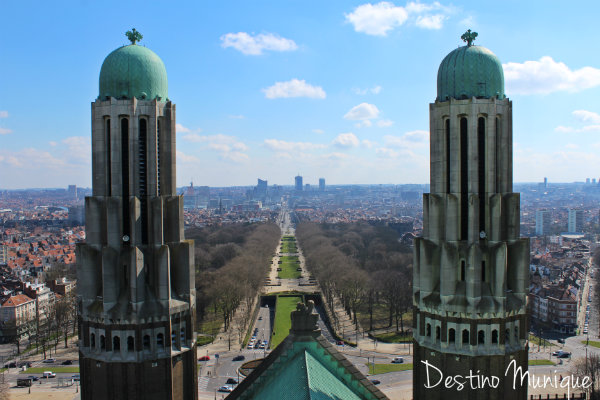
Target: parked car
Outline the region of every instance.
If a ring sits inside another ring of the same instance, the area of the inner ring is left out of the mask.
[[[54,363],[56,360],[53,358],[50,358],[43,360],[42,363]]]
[[[202,356],[197,360],[202,361],[208,361],[210,360],[210,356]]]
[[[226,384],[238,384],[238,382],[236,378],[228,378],[226,382]]]
[[[16,362],[11,362],[9,363],[4,365],[4,368],[16,368],[17,366]]]
[[[27,378],[31,379],[33,381],[39,381],[39,377],[35,376],[31,375],[33,376],[28,376]]]
[[[262,320],[264,318],[261,316],[259,316],[258,320]]]
[[[564,351],[560,350],[561,351],[557,351],[553,353],[551,354],[559,358],[568,358],[572,355],[570,354],[572,353]]]
[[[370,381],[375,385],[377,385],[381,383],[379,380],[375,379],[371,379]]]
[[[235,356],[232,360],[233,361],[241,361],[245,360],[245,356],[243,355],[237,355],[239,356]]]
[[[66,360],[61,363],[63,365],[71,365],[74,363],[70,360]]]
[[[565,344],[565,339],[561,338],[560,337],[557,341],[559,342],[557,343]]]
[[[80,374],[76,374],[72,375],[71,379],[74,381],[80,381]]]
[[[56,374],[51,371],[46,371],[44,372],[43,373],[43,378],[55,378],[56,376]]]
[[[220,392],[231,392],[233,391],[233,387],[226,385],[222,386],[217,390]]]
[[[396,357],[390,362],[395,363],[402,363],[404,362],[403,357]]]

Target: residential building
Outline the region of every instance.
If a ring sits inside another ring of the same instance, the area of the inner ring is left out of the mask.
[[[536,213],[536,224],[535,233],[540,236],[547,235],[549,231],[551,224],[551,213],[546,210],[537,210]]]

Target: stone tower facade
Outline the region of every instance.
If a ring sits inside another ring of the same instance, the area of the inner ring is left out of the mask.
[[[415,399],[527,399],[527,383],[513,387],[513,366],[527,372],[528,359],[527,348],[528,333],[527,298],[528,286],[529,240],[520,236],[520,194],[512,192],[512,102],[504,96],[504,83],[502,67],[496,56],[487,49],[471,44],[475,33],[465,34],[468,45],[454,50],[443,61],[438,72],[438,97],[430,107],[430,192],[423,197],[423,235],[415,240],[413,293],[414,313],[414,346],[413,395]],[[456,383],[448,387],[444,379],[457,376],[466,383],[463,389]],[[470,374],[480,376],[472,387]],[[482,383],[482,376],[493,380]]]
[[[193,242],[184,240],[183,197],[176,195],[175,144],[175,105],[167,99],[166,72],[161,60],[147,48],[133,44],[117,49],[104,60],[100,76],[100,95],[92,105],[92,155],[93,195],[86,198],[86,243],[77,245],[81,388],[83,400],[104,399],[197,399],[197,371],[196,360],[194,252]]]

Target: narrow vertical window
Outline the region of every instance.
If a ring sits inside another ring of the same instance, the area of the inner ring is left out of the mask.
[[[451,328],[449,329],[448,342],[451,343],[455,343],[455,338],[456,332],[455,334],[455,329]]]
[[[482,282],[486,282],[486,269],[485,262],[483,259],[481,262],[481,280]]]
[[[143,349],[149,351],[151,349],[150,344],[150,336],[148,335],[144,335],[143,340]]]
[[[159,333],[157,336],[157,347],[159,350],[164,349],[164,337],[163,333]]]
[[[129,160],[129,145],[128,122],[128,118],[123,118],[121,121],[121,146],[122,190],[122,208],[123,230],[123,235],[129,237],[130,237],[130,224],[129,199],[129,175],[130,171]]]
[[[478,186],[479,208],[479,232],[485,232],[486,198],[486,193],[485,195],[486,187],[486,142],[485,137],[486,133],[485,128],[485,118],[481,117],[478,120]]]
[[[90,340],[90,347],[93,349],[95,349],[96,345],[95,340],[95,334],[93,333],[91,333]]]
[[[441,329],[438,325],[436,328],[436,341],[440,341],[441,337]]]
[[[127,341],[127,350],[130,351],[134,351],[134,340],[133,336],[128,336]]]
[[[120,337],[116,336],[114,337],[113,338],[113,351],[120,351]]]
[[[105,336],[103,335],[101,335],[100,338],[100,346],[101,350],[105,350],[106,346],[105,340]]]
[[[499,153],[500,135],[500,120],[497,116],[495,119],[495,158],[494,156],[495,162],[495,192],[499,194],[499,179],[500,175],[499,166],[500,168],[499,161],[499,157],[500,151]]]
[[[485,344],[485,332],[483,330],[479,330],[478,335],[478,344],[482,345]]]
[[[147,216],[148,212],[147,207],[147,120],[142,118],[139,122],[138,149],[138,165],[140,198],[141,230],[142,244],[148,244],[148,220]]]
[[[160,197],[161,193],[161,169],[160,156],[161,152],[160,143],[161,127],[161,123],[160,119],[157,119],[156,144],[156,160],[157,186],[157,193]]]
[[[107,190],[106,192],[108,196],[112,196],[112,167],[111,144],[111,128],[110,124],[111,120],[106,118],[106,126],[105,130],[106,134],[105,140],[106,140],[106,166],[107,171],[106,174]]]
[[[426,335],[427,337],[431,337],[431,324],[428,323],[426,326]]]
[[[492,344],[498,344],[498,332],[497,330],[493,330],[492,333]]]
[[[469,344],[469,331],[466,329],[465,328],[462,332],[462,343],[465,344]]]
[[[467,240],[468,232],[468,135],[467,118],[462,117],[460,121],[460,163],[461,211],[461,240]]]
[[[451,167],[450,158],[450,119],[448,118],[445,122],[446,149],[446,192],[449,193],[451,192],[450,185],[450,181],[451,177],[450,172]]]
[[[463,260],[461,260],[460,277],[460,281],[465,281],[466,269],[466,262]]]

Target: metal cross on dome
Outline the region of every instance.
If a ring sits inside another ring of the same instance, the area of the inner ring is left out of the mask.
[[[133,27],[131,31],[127,31],[125,35],[126,35],[131,42],[132,44],[136,44],[136,42],[142,41],[143,35],[134,28]]]
[[[478,33],[476,32],[472,32],[471,29],[468,29],[461,37],[462,40],[466,42],[468,47],[472,46],[472,42],[475,40],[478,35]]]

